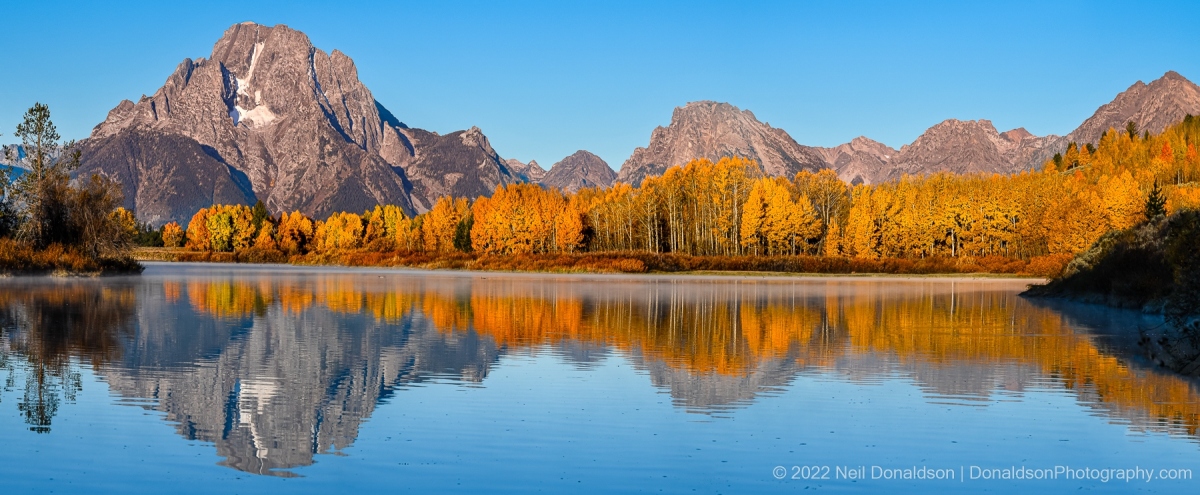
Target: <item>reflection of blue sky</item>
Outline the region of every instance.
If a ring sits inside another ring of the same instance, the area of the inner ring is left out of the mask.
[[[340,456],[321,456],[316,464],[295,470],[305,478],[288,480],[249,475],[214,464],[211,444],[181,440],[160,414],[135,407],[115,407],[100,378],[83,368],[84,387],[75,406],[64,409],[53,434],[32,436],[11,408],[0,408],[0,471],[8,493],[41,492],[52,477],[57,492],[147,493],[168,485],[177,493],[242,492],[285,489],[291,493],[352,492],[526,493],[536,490],[554,493],[666,492],[792,492],[809,486],[829,489],[918,493],[930,491],[976,492],[982,489],[1050,493],[1083,487],[1109,493],[1124,493],[1131,488],[1121,483],[1042,482],[1034,484],[991,482],[946,483],[774,481],[769,470],[776,465],[989,466],[1085,466],[1200,467],[1196,445],[1160,434],[1136,434],[1093,414],[1069,390],[1029,389],[1019,401],[990,401],[984,408],[930,404],[911,381],[897,375],[872,384],[855,384],[830,376],[800,376],[780,395],[716,417],[691,414],[673,406],[669,396],[646,385],[646,376],[630,361],[618,355],[583,371],[550,354],[503,357],[481,388],[446,383],[408,388],[381,405],[362,428],[357,442]],[[1150,492],[1175,493],[1195,484],[1158,482],[1137,486]],[[205,481],[179,484],[180,478]]]

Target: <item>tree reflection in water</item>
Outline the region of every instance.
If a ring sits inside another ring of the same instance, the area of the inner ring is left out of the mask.
[[[47,434],[62,402],[73,402],[82,385],[78,366],[85,363],[96,369],[121,355],[120,337],[132,335],[132,320],[137,304],[132,286],[119,284],[102,286],[92,281],[58,281],[49,284],[39,283],[9,287],[0,292],[0,336],[2,340],[3,366],[7,372],[5,387],[10,390],[20,381],[24,381],[24,393],[18,406],[31,430]]]
[[[359,427],[379,403],[411,384],[434,379],[481,383],[504,354],[550,352],[585,369],[616,354],[630,361],[657,387],[668,390],[677,406],[705,414],[733,409],[782,390],[801,373],[811,372],[859,383],[905,377],[926,391],[925,401],[988,401],[992,394],[1018,394],[1035,386],[1069,390],[1082,403],[1132,427],[1195,437],[1200,420],[1200,397],[1193,381],[1131,364],[1132,351],[1105,344],[1063,310],[1030,304],[1003,282],[840,280],[571,279],[562,277],[322,273],[309,275],[246,275],[150,278],[139,281],[61,281],[6,285],[0,292],[4,354],[11,389],[22,372],[26,389],[20,407],[34,431],[47,431],[58,406],[80,389],[78,363],[90,364],[119,396],[148,399],[186,438],[212,442],[227,466],[253,473],[288,476],[290,468],[312,464],[314,455],[342,450],[357,438]]]

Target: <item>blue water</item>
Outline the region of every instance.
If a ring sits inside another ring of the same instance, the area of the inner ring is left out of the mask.
[[[1200,474],[1199,391],[1194,381],[1154,368],[1137,345],[1137,330],[1157,323],[1142,314],[1025,300],[1016,295],[1027,282],[1006,280],[713,278],[552,276],[278,268],[271,270],[202,265],[152,265],[142,277],[89,280],[13,278],[0,281],[4,389],[0,394],[0,482],[3,493],[296,492],[435,493],[749,493],[818,490],[870,493],[1094,491],[1180,493],[1200,486],[1196,480],[1006,480],[962,479],[978,468],[1135,468]],[[873,473],[916,466],[952,472],[953,480],[870,479]],[[868,480],[838,479],[861,466]]]

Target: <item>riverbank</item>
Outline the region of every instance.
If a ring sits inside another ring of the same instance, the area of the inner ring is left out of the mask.
[[[1186,211],[1170,217],[1144,223],[1126,230],[1109,232],[1069,262],[1060,274],[1044,285],[1034,286],[1021,295],[1028,297],[1056,298],[1128,309],[1135,309],[1150,313],[1185,315],[1200,314],[1200,298],[1194,297],[1200,287],[1200,265],[1196,248],[1200,243],[1200,212]]]
[[[52,244],[44,249],[36,249],[9,239],[0,239],[0,275],[7,276],[30,275],[77,276],[94,276],[132,274],[140,273],[143,269],[142,265],[132,257],[118,258],[92,258],[81,253],[78,248],[56,244]]]
[[[996,256],[979,258],[930,258],[914,260],[897,258],[872,259],[806,256],[748,256],[726,257],[630,252],[492,256],[458,252],[442,254],[399,252],[345,251],[287,256],[280,252],[251,249],[235,252],[218,252],[163,248],[138,248],[134,253],[135,258],[145,261],[238,263],[282,263],[298,265],[368,267],[397,267],[436,270],[440,269],[486,271],[564,273],[738,273],[765,275],[778,274],[854,275],[975,275],[1046,278],[1059,271],[1070,258],[1064,256],[1035,258],[1029,261]]]
[[[1053,298],[1138,310],[1163,316],[1163,323],[1155,328],[1142,329],[1141,345],[1147,354],[1160,365],[1185,375],[1200,376],[1200,251],[1200,212],[1185,210],[1166,218],[1160,217],[1127,230],[1108,233],[1069,263],[1060,275],[1043,285],[1031,286],[1022,297]]]

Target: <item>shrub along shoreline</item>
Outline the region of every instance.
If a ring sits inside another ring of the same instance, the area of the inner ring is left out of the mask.
[[[632,273],[744,272],[752,273],[929,275],[950,274],[985,274],[1047,278],[1058,272],[1072,258],[1064,255],[1041,257],[1027,261],[996,256],[977,258],[929,258],[916,260],[897,258],[869,259],[799,255],[787,256],[696,256],[669,253],[623,252],[496,255],[473,253],[438,253],[354,250],[287,255],[280,251],[254,248],[225,252],[162,248],[138,248],[133,255],[143,261],[249,263],[284,263],[296,265],[369,267],[399,267],[431,269],[564,273]]]
[[[72,276],[87,276],[133,274],[141,273],[144,268],[132,257],[91,257],[86,255],[77,247],[60,244],[52,244],[42,249],[36,249],[28,245],[9,239],[0,239],[0,276],[37,275]]]

